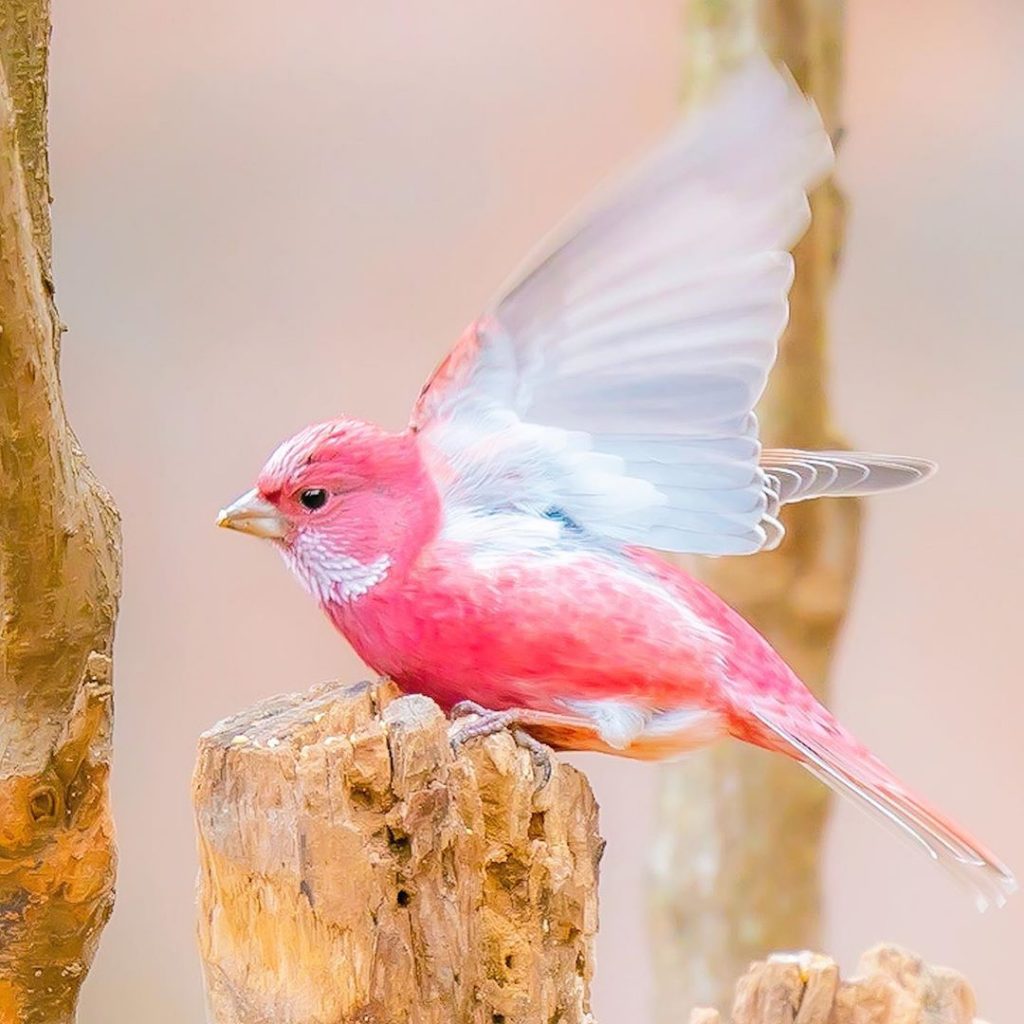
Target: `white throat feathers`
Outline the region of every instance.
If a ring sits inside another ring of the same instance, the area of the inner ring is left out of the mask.
[[[363,596],[386,578],[392,564],[391,556],[383,555],[366,564],[349,555],[329,550],[315,531],[305,530],[300,532],[294,543],[281,549],[286,561],[312,596],[322,603],[350,603]]]

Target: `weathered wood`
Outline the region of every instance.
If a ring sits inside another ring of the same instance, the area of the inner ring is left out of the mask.
[[[819,863],[829,792],[792,763],[734,744],[724,744],[662,771],[659,795],[659,830],[655,838],[650,901],[660,1020],[675,1023],[674,1008],[699,1002],[725,1006],[733,979],[751,961],[773,949],[817,946],[820,934]],[[824,697],[831,651],[847,610],[857,560],[860,508],[856,501],[808,502],[785,510],[786,538],[778,550],[747,558],[697,560],[689,567],[757,627],[819,697]],[[687,98],[697,101],[723,73],[757,47],[763,47],[789,67],[804,90],[815,99],[834,141],[838,138],[842,8],[841,0],[690,0],[686,4]],[[790,321],[768,389],[758,409],[764,443],[778,447],[831,448],[846,447],[832,424],[828,408],[826,307],[842,240],[844,203],[835,183],[829,180],[812,196],[813,224],[797,248]]]
[[[929,965],[918,957],[895,946],[881,945],[862,955],[856,977],[841,981],[838,966],[830,958],[810,953],[775,955],[765,961],[753,963],[737,983],[730,1018],[731,1024],[984,1024],[975,1018],[975,996],[968,982],[957,971]],[[718,1010],[703,1008],[692,1011],[689,1024],[724,1024]]]
[[[0,609],[0,945],[0,1020],[17,1024],[62,1024],[73,1020],[78,991],[112,905],[115,857],[107,791],[111,720],[110,657],[120,581],[120,540],[115,508],[89,470],[65,416],[58,372],[61,327],[52,297],[46,99],[50,14],[48,0],[5,0],[0,6]]]
[[[455,757],[449,744],[449,722],[425,696],[402,696],[388,683],[320,686],[306,694],[274,698],[221,723],[202,737],[193,785],[200,855],[199,936],[212,1020],[217,1024],[552,1024],[583,1024],[587,1019],[597,915],[597,867],[603,845],[597,833],[597,808],[585,778],[571,767],[557,764],[550,783],[539,791],[530,757],[505,733],[470,743]]]

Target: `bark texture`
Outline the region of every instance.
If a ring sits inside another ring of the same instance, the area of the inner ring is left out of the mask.
[[[830,794],[823,786],[786,760],[733,744],[725,744],[662,770],[658,831],[652,851],[651,913],[661,1021],[675,1021],[675,1007],[703,1003],[727,1006],[733,980],[749,962],[773,949],[815,947],[819,939],[819,859]],[[831,650],[847,609],[857,558],[860,506],[850,500],[806,502],[786,509],[787,537],[778,550],[747,558],[703,560],[689,567],[760,630],[820,698],[824,697]],[[834,141],[838,139],[842,4],[837,0],[688,0],[686,8],[687,99],[694,102],[728,69],[759,45],[788,66],[804,90],[815,99]],[[845,448],[828,411],[826,307],[841,244],[844,206],[835,182],[828,181],[812,197],[813,223],[797,250],[790,323],[759,411],[764,443],[774,447]]]
[[[771,956],[767,961],[753,963],[737,984],[729,1021],[733,1024],[984,1024],[975,1018],[975,996],[969,983],[956,971],[926,964],[920,958],[897,947],[881,945],[863,954],[855,978],[841,981],[838,966],[828,957],[807,953]],[[716,1009],[694,1009],[689,1024],[727,1024]]]
[[[421,695],[400,697],[392,683],[324,686],[304,694],[274,698],[219,724],[201,738],[193,791],[199,840],[199,937],[211,1015],[214,1024],[580,1024],[588,1020],[588,994],[597,921],[597,869],[603,845],[597,833],[597,806],[582,774],[558,763],[549,784],[538,791],[530,757],[505,733],[470,743],[455,757],[449,744],[449,724],[437,706]]]
[[[0,7],[0,610],[0,1021],[30,1024],[73,1021],[79,988],[112,905],[115,859],[107,792],[111,719],[110,658],[120,575],[119,530],[115,508],[88,468],[65,417],[58,372],[61,327],[52,295],[46,105],[50,13],[48,0],[4,0]]]

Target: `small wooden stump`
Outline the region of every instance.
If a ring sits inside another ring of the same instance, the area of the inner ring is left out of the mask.
[[[862,955],[856,977],[841,981],[837,964],[828,957],[809,953],[772,955],[767,961],[755,962],[737,984],[730,1019],[733,1024],[984,1024],[975,1018],[975,996],[968,982],[957,971],[927,964],[921,958],[892,945],[879,945]],[[724,1024],[722,1017],[713,1009],[694,1009],[689,1024]]]
[[[435,704],[422,696],[401,696],[391,683],[355,685],[326,684],[305,694],[276,697],[216,725],[201,738],[193,791],[199,840],[199,935],[212,1021],[221,1024],[582,1024],[587,1021],[597,915],[597,870],[603,844],[597,833],[597,807],[584,776],[558,763],[548,786],[538,791],[530,758],[504,733],[468,744],[456,757],[449,744],[449,723]]]

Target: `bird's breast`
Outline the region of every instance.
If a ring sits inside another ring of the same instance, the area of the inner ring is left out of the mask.
[[[628,553],[616,555],[579,549],[511,555],[440,545],[403,574],[395,573],[356,600],[325,605],[334,622],[370,667],[395,679],[405,690],[427,693],[445,707],[466,698],[495,709],[508,707],[557,708],[566,700],[613,696],[665,707],[688,703],[714,704],[720,686],[726,639],[710,618],[693,607],[678,571],[666,566],[666,576],[632,560]]]

